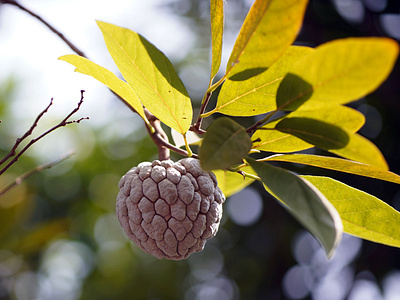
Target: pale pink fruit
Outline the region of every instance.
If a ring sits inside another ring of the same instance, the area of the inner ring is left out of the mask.
[[[216,178],[213,173],[202,170],[198,160],[193,158],[185,158],[175,163],[171,160],[147,162],[142,163],[128,171],[121,179],[119,183],[120,192],[117,197],[117,204],[116,208],[118,219],[126,234],[135,244],[147,253],[161,259],[181,260],[186,258],[190,255],[203,249],[207,240],[213,237],[217,232],[222,215],[222,204],[225,198],[218,186]]]

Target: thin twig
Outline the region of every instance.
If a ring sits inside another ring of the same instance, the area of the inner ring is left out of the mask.
[[[188,156],[188,152],[177,147],[176,147],[169,142],[166,134],[159,123],[160,121],[151,113],[145,109],[147,117],[149,121],[153,127],[157,126],[154,133],[146,124],[146,129],[148,130],[153,142],[158,146],[160,159],[165,157],[169,157],[169,153],[167,153],[166,149],[169,149],[183,155]],[[0,0],[0,3],[13,5],[28,13],[40,21],[65,42],[75,53],[79,55],[87,58],[82,51],[81,51],[74,45],[70,41],[66,39],[64,35],[60,32],[38,15],[34,13],[30,10],[26,8],[14,0]],[[114,93],[116,96],[134,112],[137,113],[126,101],[119,96]],[[205,131],[200,129],[200,125],[196,132],[204,135]],[[198,157],[196,154],[191,157]],[[208,96],[207,103],[211,94]],[[0,175],[2,174],[0,171]]]
[[[83,97],[84,91],[85,90],[81,90],[81,98],[76,108],[71,111],[62,121],[36,138],[32,139],[19,153],[15,155],[13,159],[0,171],[0,175],[1,175],[13,165],[22,155],[30,147],[35,143],[43,138],[55,130],[59,128],[67,125],[73,123],[78,123],[85,119],[89,119],[87,118],[83,118],[76,120],[68,121],[69,118],[79,110],[83,102],[84,96]],[[33,125],[33,129],[35,127],[37,123]],[[37,120],[40,119],[39,115],[37,119]],[[48,109],[49,105],[46,109]]]
[[[170,159],[169,149],[173,151],[184,156],[188,156],[188,152],[169,143],[168,138],[161,126],[161,121],[152,114],[145,108],[144,111],[150,123],[155,130],[153,134],[148,127],[146,127],[150,136],[154,142],[157,146],[159,151],[159,159],[161,160]],[[198,155],[194,154],[191,156],[198,159]]]
[[[25,173],[17,178],[6,186],[0,190],[0,197],[13,188],[20,184],[27,179],[33,175],[47,169],[49,169],[59,164],[69,158],[73,155],[73,153],[69,153],[63,157],[44,165],[40,165],[33,169]]]
[[[0,3],[13,5],[26,12],[40,21],[54,33],[60,37],[74,52],[81,56],[86,57],[84,53],[80,50],[71,42],[59,31],[54,27],[47,22],[41,17],[29,9],[28,9],[17,2],[18,1],[12,0],[0,0]]]
[[[251,134],[258,129],[260,128],[258,127],[268,122],[272,117],[274,115],[279,111],[277,110],[273,110],[275,111],[272,111],[264,118],[263,119],[258,121],[254,124],[246,129],[246,132]]]
[[[53,103],[53,98],[51,98],[51,100],[49,104],[36,118],[29,130],[25,132],[25,133],[22,137],[18,138],[17,139],[14,145],[8,154],[0,161],[0,165],[1,165],[11,157],[15,156],[17,147],[21,144],[21,142],[31,135],[34,129],[37,125],[42,116],[45,114]]]
[[[201,129],[202,119],[203,119],[201,116],[205,111],[207,105],[211,97],[212,93],[213,92],[208,92],[205,97],[200,109],[198,118],[196,122],[193,126],[189,129],[201,135],[205,134],[205,131]]]

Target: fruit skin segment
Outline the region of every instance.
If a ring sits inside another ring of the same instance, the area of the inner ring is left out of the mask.
[[[116,206],[117,217],[127,237],[145,252],[159,259],[180,260],[187,258],[193,253],[201,251],[204,247],[207,240],[216,235],[222,216],[222,205],[225,201],[225,197],[219,187],[215,175],[211,172],[207,172],[201,169],[199,161],[193,158],[184,158],[177,162],[170,160],[144,162],[129,170],[121,179],[119,183],[120,190],[117,197]]]

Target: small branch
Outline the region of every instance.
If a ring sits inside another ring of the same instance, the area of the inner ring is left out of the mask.
[[[257,128],[259,126],[263,124],[262,120],[260,121],[258,121],[254,124],[245,130],[247,131],[245,132],[252,134]]]
[[[11,167],[22,155],[24,153],[35,143],[43,138],[55,130],[66,125],[74,123],[79,123],[83,120],[89,118],[83,118],[76,120],[68,121],[69,118],[77,112],[80,108],[83,102],[84,97],[83,95],[84,91],[81,89],[81,98],[76,108],[69,113],[62,121],[36,138],[32,139],[19,153],[15,155],[16,146],[13,153],[14,158],[0,171],[0,176]],[[32,133],[34,127],[36,127],[37,123],[43,114],[47,111],[51,104],[49,104],[47,108],[36,118],[35,122],[31,128],[26,133],[30,133],[23,138],[25,138]],[[22,140],[15,142],[19,145]]]
[[[202,118],[201,115],[204,114],[206,107],[209,101],[212,94],[212,92],[207,92],[205,96],[204,101],[202,101],[202,104],[200,109],[198,118],[196,122],[193,126],[191,126],[190,130],[197,133],[201,135],[205,134],[205,131],[201,129]]]
[[[47,169],[49,169],[59,164],[69,158],[73,155],[73,153],[69,153],[63,157],[54,161],[44,165],[40,165],[15,179],[15,180],[0,190],[0,197],[13,188],[20,184],[27,179],[33,175]]]
[[[21,137],[17,139],[14,145],[8,154],[0,161],[0,165],[1,165],[11,157],[15,156],[16,154],[16,152],[15,152],[17,148],[23,140],[24,140],[29,136],[31,135],[34,129],[37,125],[42,116],[45,114],[53,103],[53,98],[51,98],[51,100],[49,104],[36,118],[33,124],[27,132]]]
[[[54,33],[60,37],[74,52],[81,56],[86,57],[85,54],[81,51],[71,42],[59,31],[47,22],[41,17],[35,13],[18,3],[17,1],[13,0],[0,0],[0,3],[13,5],[26,12],[37,19],[47,27]]]
[[[153,114],[152,115],[148,109],[144,109],[145,114],[150,123],[154,129],[154,131],[152,134],[150,128],[146,126],[148,132],[152,138],[152,139],[157,146],[158,147],[159,157],[160,160],[166,160],[170,159],[170,153],[169,148],[165,145],[169,144],[168,137],[164,131],[161,126],[161,123],[158,118],[156,118]]]
[[[274,114],[278,112],[277,110],[270,112],[266,117],[261,120],[258,121],[254,124],[246,129],[246,132],[250,134],[257,130],[259,126],[264,124],[268,122]]]
[[[154,127],[155,133],[146,123],[146,128],[159,150],[159,156],[161,160],[170,158],[169,150],[172,150],[182,155],[188,156],[188,152],[177,147],[169,143],[167,136],[163,130],[160,122],[157,118],[146,109],[145,108],[146,115],[150,123]],[[86,57],[84,53],[81,51],[67,39],[65,37],[61,32],[56,29],[38,15],[21,5],[15,0],[0,0],[0,3],[13,5],[17,7],[26,12],[37,19],[41,22],[60,38],[77,54],[83,57]],[[117,95],[118,98],[124,102],[133,112],[137,113],[126,101]],[[204,134],[206,132],[200,129],[200,124],[199,124],[196,132],[200,134]],[[57,127],[64,126],[71,123],[64,121],[63,125],[61,125]],[[71,121],[77,123],[87,118],[83,118],[79,120]],[[52,131],[57,128],[52,128],[52,129],[45,133],[44,135],[46,135]],[[73,111],[66,119],[67,119],[77,111]],[[34,139],[36,140],[32,140],[30,145],[38,140]],[[19,156],[15,158],[17,159],[11,163],[13,163],[18,160]],[[207,101],[211,95],[210,91]],[[1,170],[0,175],[5,171]],[[204,110],[207,103],[205,103],[203,111]],[[193,157],[197,157],[197,155],[193,155]],[[21,150],[25,152],[25,149]],[[43,137],[42,135],[39,139]],[[9,168],[6,166],[7,170]]]
[[[145,108],[144,111],[147,118],[154,129],[154,133],[151,132],[150,128],[146,126],[147,130],[153,141],[157,145],[159,152],[159,160],[165,160],[170,158],[170,150],[175,152],[184,156],[188,156],[188,152],[169,143],[168,137],[162,128],[160,120],[153,115],[149,110]],[[191,156],[198,159],[198,155],[194,154]]]

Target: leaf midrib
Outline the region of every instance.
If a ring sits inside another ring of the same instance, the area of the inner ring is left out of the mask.
[[[219,106],[214,109],[216,111],[218,111],[223,108],[250,94],[257,92],[258,90],[270,85],[283,79],[283,77],[279,77],[271,81],[259,86],[253,88],[245,93],[238,95],[229,101]]]

